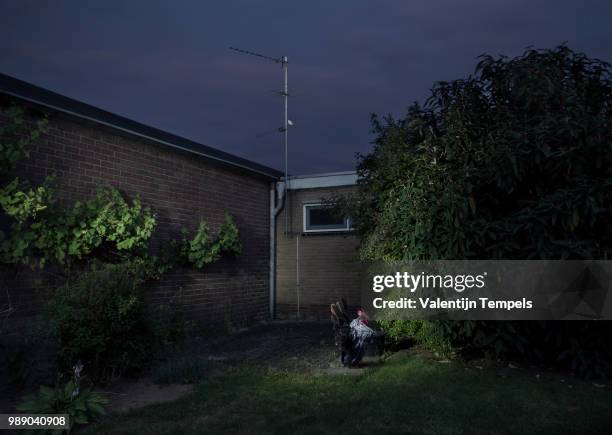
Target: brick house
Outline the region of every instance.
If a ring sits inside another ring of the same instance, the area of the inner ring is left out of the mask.
[[[354,171],[289,177],[287,204],[279,214],[277,221],[277,244],[278,255],[276,279],[277,283],[276,300],[277,316],[283,318],[329,318],[329,304],[343,298],[352,306],[360,305],[360,286],[363,269],[357,258],[358,239],[353,230],[351,218],[337,215],[330,210],[329,201],[340,195],[349,195],[356,190],[357,175]]]
[[[357,240],[348,230],[329,232],[326,236],[298,229],[303,201],[318,201],[320,195],[334,188],[351,188],[333,184],[334,177],[317,177],[328,184],[314,189],[303,187],[311,177],[292,177],[287,198],[294,227],[286,237],[281,226],[284,221],[281,172],[265,166],[125,118],[0,73],[0,108],[15,104],[23,106],[31,120],[44,115],[48,120],[46,132],[30,146],[30,158],[21,162],[16,175],[35,184],[49,175],[55,175],[56,195],[60,201],[84,200],[93,196],[98,186],[114,186],[132,198],[137,197],[156,213],[157,226],[152,243],[155,250],[165,250],[170,239],[177,238],[182,227],[193,230],[203,218],[216,230],[227,212],[233,215],[240,232],[244,252],[237,259],[220,261],[201,271],[176,269],[145,292],[149,302],[162,304],[179,298],[187,319],[194,321],[202,329],[218,330],[245,326],[273,317],[278,302],[280,315],[297,302],[292,299],[293,242],[302,240],[302,272],[316,267],[318,275],[327,274],[327,280],[301,276],[302,309],[306,312],[312,308],[319,309],[330,302],[323,295],[330,281],[334,285],[333,296],[347,294],[349,286],[344,284],[334,268],[348,264]],[[11,324],[17,328],[40,310],[40,303],[54,283],[49,274],[23,269],[15,276],[0,275],[0,283],[10,289],[14,312],[11,316]],[[337,252],[336,262],[318,263],[311,254],[318,247]],[[277,301],[275,277],[279,281]],[[278,278],[275,272],[278,263]]]

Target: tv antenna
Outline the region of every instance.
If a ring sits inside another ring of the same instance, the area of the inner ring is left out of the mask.
[[[284,187],[285,209],[285,235],[287,235],[289,231],[288,226],[289,202],[287,193],[288,179],[288,128],[294,124],[288,119],[288,66],[288,60],[287,56],[282,56],[277,58],[233,47],[229,47],[229,49],[240,53],[261,58],[281,65],[283,72],[283,76],[284,82],[283,89],[280,93],[284,101],[284,121],[283,126],[278,130],[284,134]]]

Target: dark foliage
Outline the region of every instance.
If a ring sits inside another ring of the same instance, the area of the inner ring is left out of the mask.
[[[57,338],[60,358],[66,367],[81,359],[88,367],[90,376],[93,380],[107,380],[115,378],[126,372],[140,370],[147,365],[160,340],[154,317],[147,310],[141,292],[141,286],[145,279],[144,273],[139,266],[131,263],[104,265],[82,274],[58,289],[50,303],[49,315],[51,322],[53,335]]]
[[[358,169],[362,179],[355,212],[363,238],[361,257],[373,260],[444,259],[610,259],[612,252],[612,87],[609,64],[561,46],[551,50],[528,50],[517,58],[482,56],[473,75],[466,79],[436,84],[425,106],[413,105],[403,119],[373,117],[373,130],[376,135],[373,153],[360,157]],[[519,355],[562,364],[585,374],[603,373],[612,356],[608,323],[532,323],[461,322],[444,326],[455,344],[470,346],[501,356]]]

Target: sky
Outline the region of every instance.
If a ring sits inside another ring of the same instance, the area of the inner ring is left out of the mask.
[[[464,0],[407,0],[211,1],[68,1],[0,0],[0,68],[1,72],[129,118],[278,169],[283,169],[283,138],[277,129],[283,125],[282,72],[278,64],[228,50],[233,46],[274,57],[287,56],[289,61],[289,117],[295,125],[289,129],[289,173],[299,174],[354,170],[357,153],[368,153],[371,148],[370,113],[402,115],[413,101],[423,102],[435,81],[463,78],[473,72],[479,54],[516,56],[527,47],[551,48],[565,42],[573,49],[612,63],[612,1]]]

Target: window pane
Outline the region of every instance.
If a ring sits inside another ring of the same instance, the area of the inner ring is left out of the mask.
[[[341,230],[349,230],[348,219],[340,215],[331,207],[323,205],[307,205],[305,208],[305,229],[308,231]]]
[[[310,226],[334,225],[344,226],[344,219],[340,216],[336,215],[331,208],[323,207],[310,207]]]

